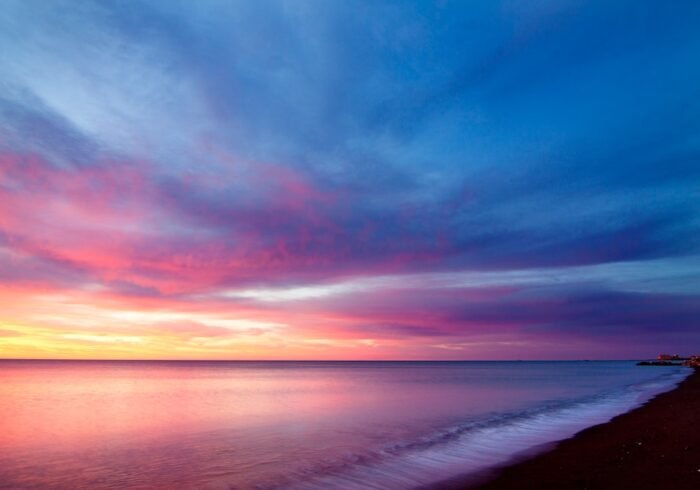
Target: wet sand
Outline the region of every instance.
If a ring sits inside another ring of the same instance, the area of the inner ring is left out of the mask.
[[[477,476],[478,485],[473,478],[459,482],[454,481],[442,488],[493,490],[601,489],[700,489],[700,373],[697,369],[674,390],[657,396],[639,408],[615,418],[609,422],[584,430],[572,438],[561,442],[548,451],[525,461],[517,462],[493,474]],[[649,367],[643,369],[663,369],[663,367]]]

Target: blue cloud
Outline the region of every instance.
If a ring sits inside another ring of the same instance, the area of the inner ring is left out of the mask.
[[[106,287],[156,295],[158,278],[182,275],[196,289],[263,283],[325,282],[348,276],[475,270],[510,270],[700,256],[699,186],[700,182],[700,64],[700,6],[695,2],[527,2],[391,2],[261,1],[213,2],[48,2],[25,0],[4,2],[0,26],[0,150],[13,156],[0,164],[19,173],[21,158],[40,157],[36,167],[61,168],[61,184],[29,196],[73,209],[81,207],[71,177],[82,182],[81,193],[114,181],[109,171],[89,174],[91,166],[138,174],[139,189],[121,185],[119,197],[151,209],[159,219],[132,224],[124,281],[111,275]],[[61,266],[86,274],[93,265],[64,260],[49,249],[27,247],[46,254],[27,270],[34,276]],[[108,238],[109,228],[90,222],[60,223],[53,224],[67,235],[78,231]],[[9,225],[0,231],[3,249],[41,239]],[[694,312],[682,299],[661,298],[659,308],[673,320],[676,309],[685,323]],[[222,271],[213,282],[198,283],[187,275],[203,264]],[[571,309],[599,325],[606,321],[585,308],[594,301],[578,295]],[[626,309],[639,297],[602,298],[612,311],[618,299]],[[189,266],[160,269],[153,263],[178,258]],[[0,190],[24,205],[13,185],[0,182]],[[121,205],[109,202],[107,216],[119,216]],[[47,221],[58,206],[47,206]]]

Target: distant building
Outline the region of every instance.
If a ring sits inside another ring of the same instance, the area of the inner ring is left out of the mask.
[[[689,367],[700,368],[700,356],[690,356],[688,360],[687,360],[683,363],[684,365]]]
[[[674,355],[666,354],[660,354],[657,356],[657,360],[661,361],[665,361],[680,360],[680,356],[678,354]]]

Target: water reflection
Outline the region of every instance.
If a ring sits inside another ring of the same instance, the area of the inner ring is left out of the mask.
[[[627,369],[615,364],[596,363],[583,375],[575,363],[560,364],[555,373],[548,364],[485,363],[182,363],[0,361],[0,472],[4,477],[1,488],[27,488],[47,485],[53,488],[120,488],[125,486],[147,488],[249,488],[274,484],[294,476],[299,478],[361,460],[393,446],[421,440],[453,424],[495,413],[524,409],[546,401],[580,397],[633,382],[651,371]]]

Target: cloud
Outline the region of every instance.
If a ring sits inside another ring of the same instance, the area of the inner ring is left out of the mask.
[[[251,331],[255,334],[259,334],[259,329],[249,329],[243,330],[218,326],[207,325],[199,322],[188,321],[182,322],[165,322],[154,324],[148,332],[155,336],[170,336],[187,340],[198,338],[207,338],[234,337]]]
[[[512,2],[445,2],[435,5],[304,3],[291,8],[283,1],[174,3],[50,2],[7,1],[0,18],[0,125],[0,278],[6,288],[22,292],[42,290],[93,301],[108,301],[148,313],[158,305],[185,309],[192,318],[176,318],[178,326],[152,321],[172,337],[194,333],[205,317],[230,307],[244,319],[292,325],[267,345],[303,347],[303,337],[356,343],[375,332],[400,351],[410,340],[433,353],[423,342],[430,337],[449,337],[464,348],[470,337],[497,330],[510,338],[492,337],[493,345],[514,345],[535,335],[540,343],[581,330],[605,343],[606,333],[638,330],[656,338],[652,325],[668,319],[670,340],[690,333],[695,272],[683,275],[678,264],[695,264],[700,248],[698,138],[698,9],[692,1],[676,8],[649,2],[593,3],[561,2],[522,9]],[[632,314],[635,300],[656,305],[641,315]],[[390,355],[391,348],[373,345],[374,352]],[[204,338],[218,335],[201,326]]]

